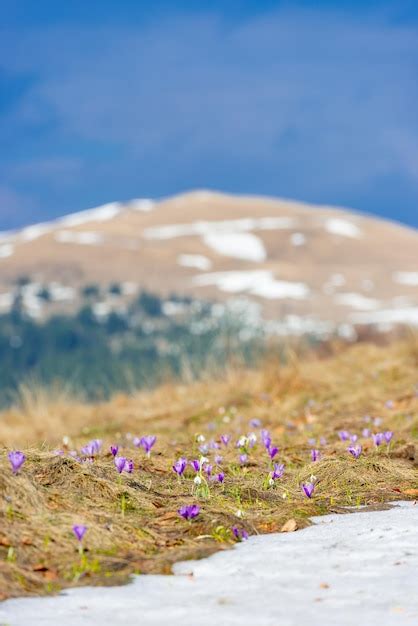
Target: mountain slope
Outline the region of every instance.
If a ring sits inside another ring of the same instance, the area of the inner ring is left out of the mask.
[[[75,307],[78,303],[77,288],[88,283],[121,283],[123,292],[133,294],[138,288],[146,288],[166,296],[173,292],[223,301],[232,297],[248,298],[259,305],[265,318],[272,320],[287,320],[286,327],[301,330],[319,322],[358,324],[373,322],[383,325],[399,322],[418,324],[418,232],[397,224],[333,208],[265,198],[233,196],[205,191],[196,191],[157,202],[145,200],[124,204],[114,203],[66,217],[51,223],[35,225],[13,233],[0,233],[0,311],[9,309],[13,296],[13,285],[19,276],[28,275],[32,281],[26,288],[26,305],[31,314],[41,316],[44,308],[36,293],[42,285],[49,285],[54,300],[61,301],[65,307]],[[114,305],[108,301],[103,303],[102,311]]]

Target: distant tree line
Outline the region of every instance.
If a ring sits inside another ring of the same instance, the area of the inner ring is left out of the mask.
[[[211,303],[173,296],[169,300],[178,305],[179,313],[170,315],[164,313],[163,300],[153,293],[142,291],[123,313],[114,311],[102,317],[95,315],[94,304],[100,295],[100,289],[93,284],[83,288],[83,305],[76,314],[55,314],[43,321],[37,321],[27,315],[18,296],[11,312],[0,316],[0,402],[3,406],[11,402],[21,382],[45,386],[60,382],[91,399],[104,399],[117,390],[129,391],[137,388],[150,387],[171,378],[193,378],[210,369],[218,371],[233,358],[252,363],[263,351],[262,333],[243,337],[243,320],[230,314],[213,315]],[[107,292],[119,296],[122,290],[118,284],[112,284]],[[49,301],[48,288],[43,288],[37,296]]]

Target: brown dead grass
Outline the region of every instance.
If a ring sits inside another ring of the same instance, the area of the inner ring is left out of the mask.
[[[235,524],[252,533],[279,531],[292,518],[299,529],[308,524],[309,516],[366,504],[382,505],[389,500],[413,498],[418,494],[418,476],[415,445],[418,432],[418,351],[414,340],[383,348],[368,345],[356,346],[326,360],[293,361],[287,369],[271,362],[260,371],[230,371],[224,381],[201,382],[190,386],[169,385],[149,393],[115,397],[111,402],[92,406],[57,395],[52,400],[39,392],[35,401],[26,393],[25,402],[0,416],[0,442],[4,448],[0,455],[0,586],[2,597],[50,593],[66,586],[85,584],[113,584],[126,581],[131,573],[170,572],[171,564],[180,559],[202,557],[232,544],[230,529]],[[200,499],[201,514],[191,525],[180,518],[176,510],[183,504],[198,501],[191,493],[193,483],[191,471],[179,482],[170,467],[181,454],[191,459],[198,456],[196,433],[217,440],[224,431],[235,437],[250,431],[248,421],[258,417],[280,447],[279,461],[286,464],[286,473],[274,488],[266,489],[265,480],[270,468],[265,452],[258,445],[251,454],[248,467],[239,467],[235,447],[224,451],[225,485],[212,485],[210,499]],[[361,440],[365,452],[357,462],[346,453],[346,445],[338,440],[337,433],[342,428],[361,434],[365,414],[383,419],[377,430],[393,429],[396,435],[390,449],[374,449],[369,441]],[[68,449],[78,449],[89,439],[98,437],[104,440],[103,453],[91,464],[53,454],[54,447],[63,447],[62,436],[68,437]],[[120,443],[123,453],[135,461],[135,472],[119,480],[110,455],[106,453],[110,443]],[[152,433],[159,436],[151,460],[132,446],[129,433],[136,435]],[[23,449],[28,458],[19,475],[12,476],[5,453],[12,447]],[[321,462],[310,463],[308,438],[327,437]],[[83,560],[79,555],[71,528],[76,522],[88,525]],[[313,500],[303,498],[299,485],[314,473],[318,481]],[[126,500],[125,516],[121,512],[121,498]],[[386,400],[393,400],[394,408],[385,407]]]

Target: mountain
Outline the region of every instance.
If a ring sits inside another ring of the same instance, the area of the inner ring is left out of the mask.
[[[0,311],[6,312],[13,304],[16,281],[24,282],[23,300],[27,311],[35,317],[41,317],[56,309],[75,310],[80,304],[80,288],[88,284],[108,285],[117,282],[123,295],[118,298],[110,292],[95,304],[97,315],[104,315],[113,308],[123,309],[124,303],[143,287],[168,299],[173,293],[222,302],[232,299],[248,300],[255,314],[261,314],[275,332],[297,334],[315,329],[324,332],[337,325],[343,334],[351,335],[354,325],[373,324],[385,329],[397,323],[418,325],[418,232],[399,224],[327,206],[316,206],[280,199],[228,195],[206,191],[195,191],[159,201],[137,200],[126,203],[115,203],[63,217],[52,222],[32,225],[19,231],[0,233]],[[50,298],[40,297],[40,291],[49,291]]]

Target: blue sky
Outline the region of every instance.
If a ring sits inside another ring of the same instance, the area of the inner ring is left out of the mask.
[[[418,226],[418,7],[416,1],[306,1],[284,2],[268,0],[152,0],[103,0],[99,2],[42,0],[2,0],[0,43],[0,230],[112,201],[140,197],[159,197],[198,187],[244,193],[265,194],[350,207]]]

